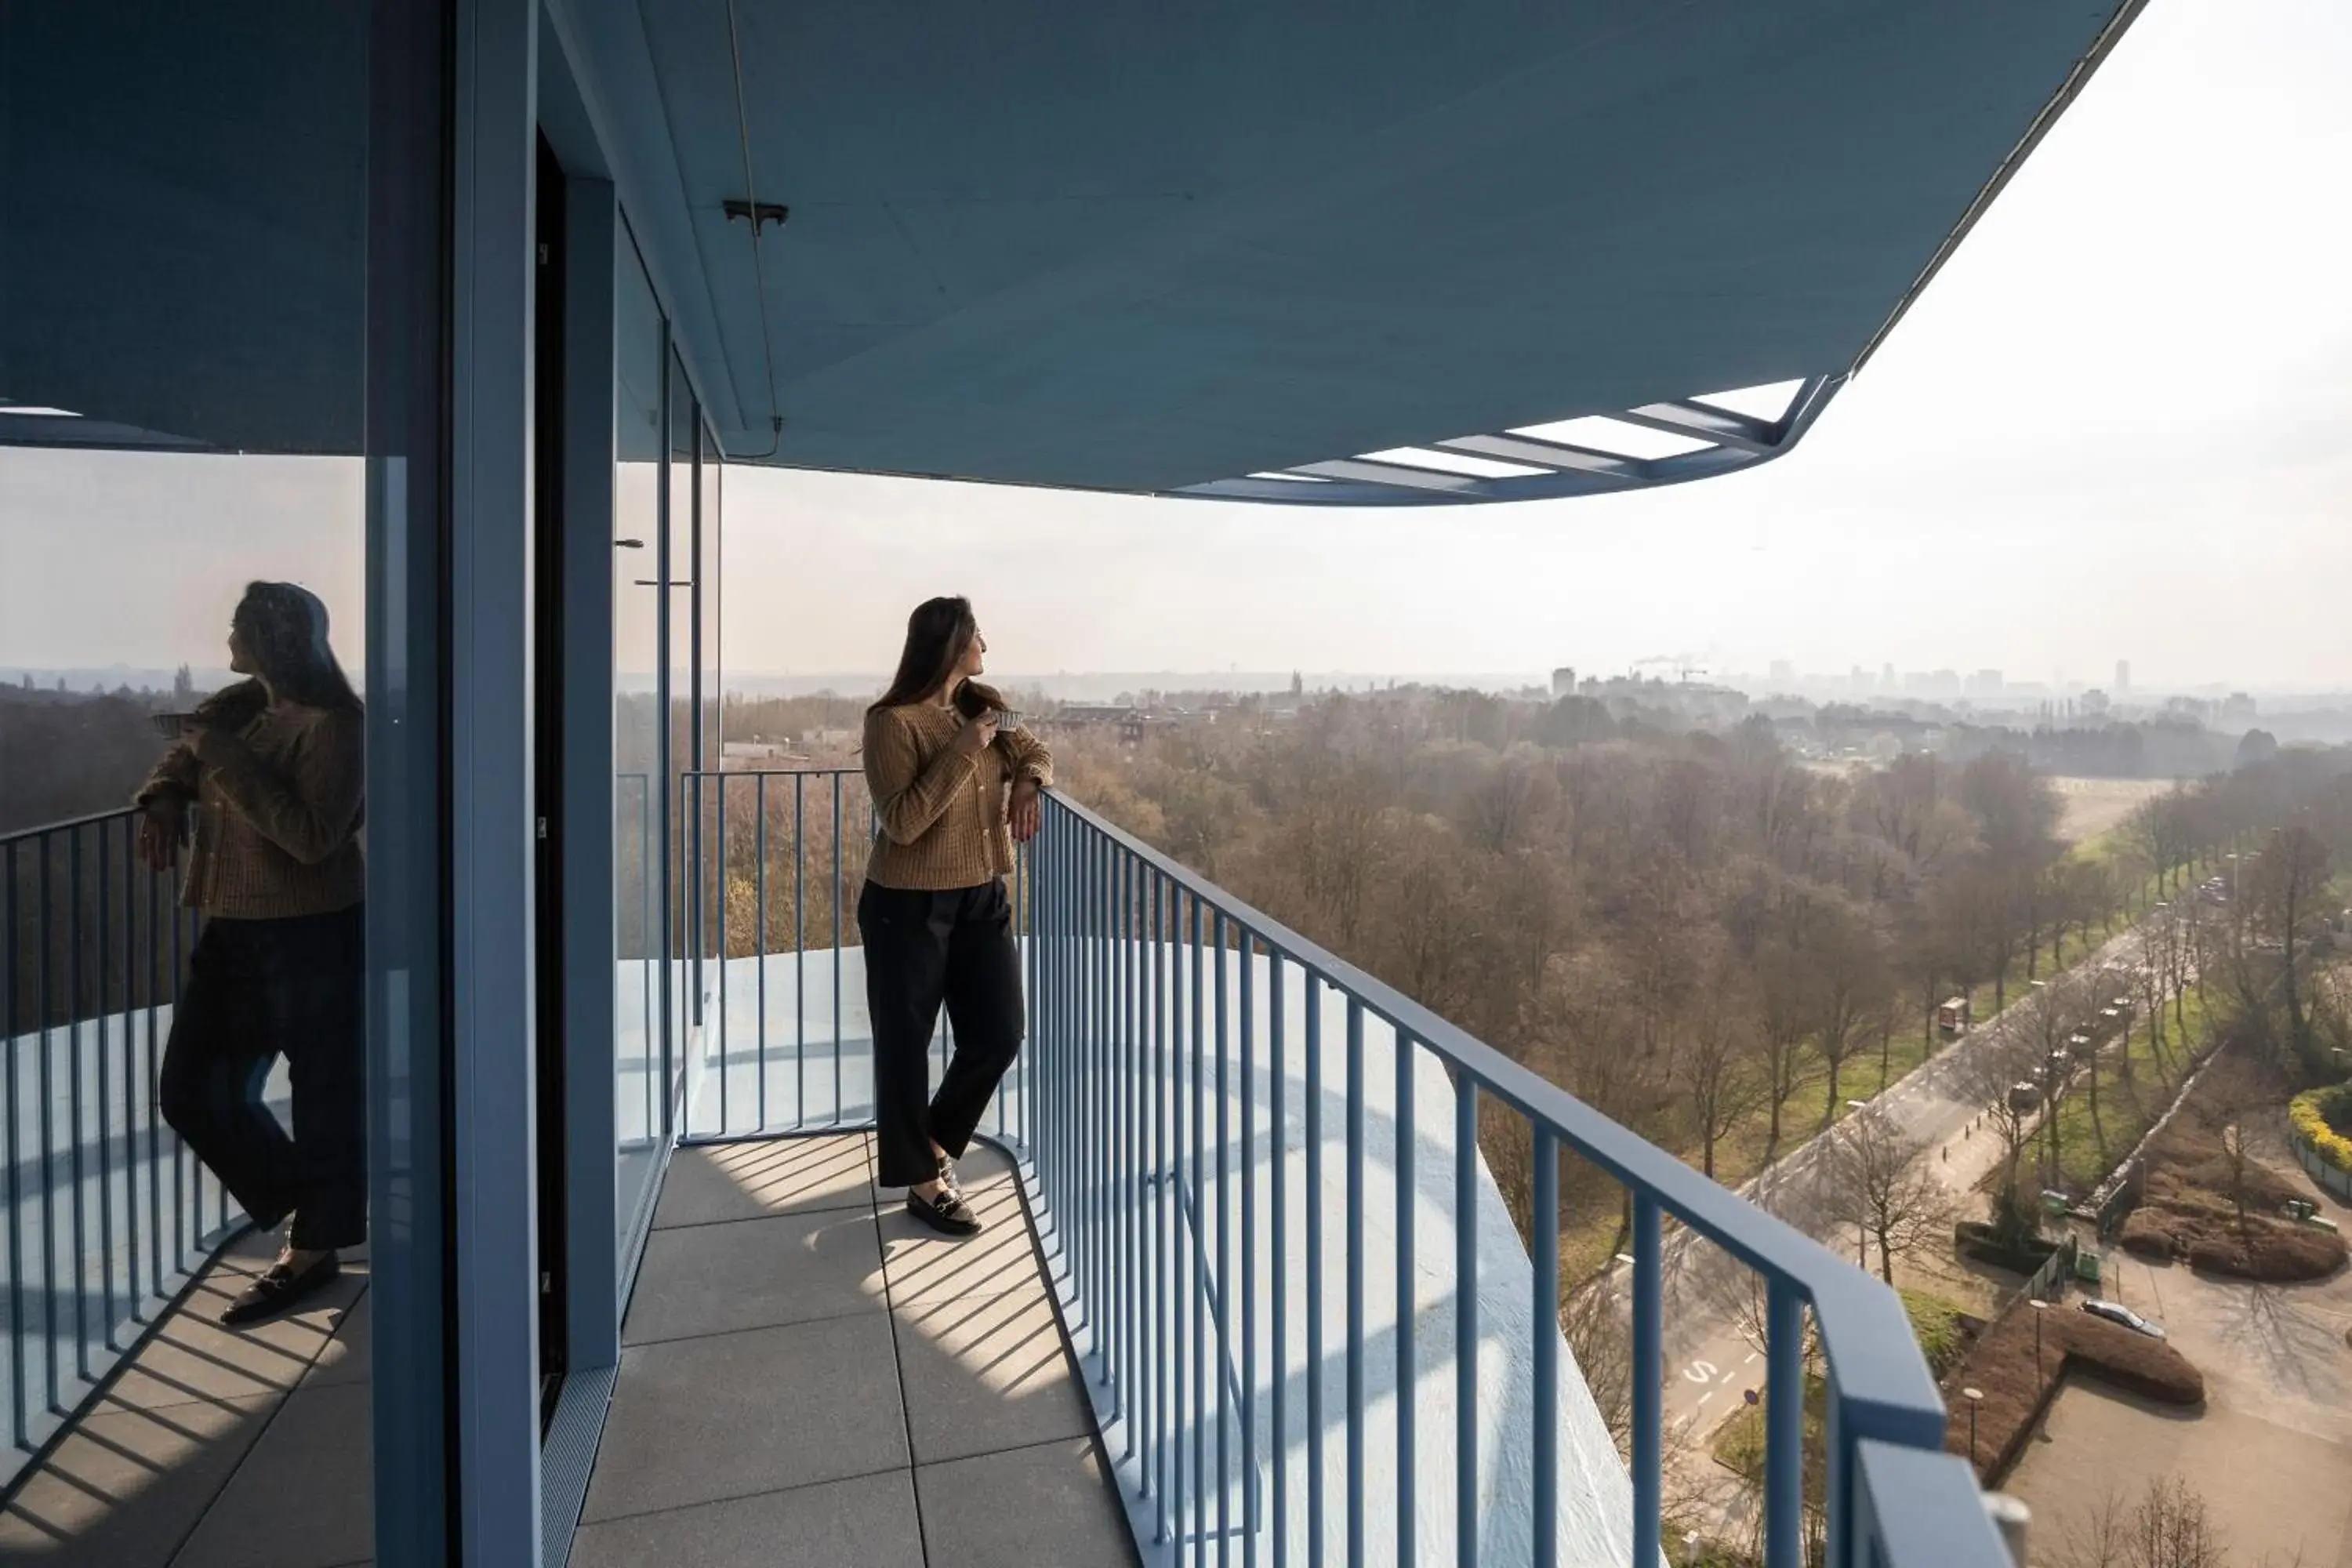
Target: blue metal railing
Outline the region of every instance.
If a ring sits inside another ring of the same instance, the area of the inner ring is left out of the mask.
[[[5,1486],[70,1418],[218,1247],[243,1226],[242,1215],[157,1112],[157,1086],[164,1043],[196,922],[179,904],[179,873],[152,873],[136,860],[137,814],[127,809],[0,836],[0,1041],[5,1044],[5,1324],[7,1339],[0,1399],[9,1445],[0,1452],[0,1486]]]
[[[1712,1241],[1765,1285],[1767,1440],[1760,1545],[1770,1568],[1805,1560],[1805,1314],[1816,1327],[1827,1419],[1819,1538],[1828,1564],[2007,1568],[1966,1462],[1943,1451],[1946,1415],[1896,1296],[1811,1240],[1412,1002],[1058,795],[1048,795],[1044,828],[1016,873],[1032,1037],[986,1129],[1015,1152],[1129,1516],[1149,1563],[1271,1563],[1660,1562],[1664,1484],[1663,1352],[1667,1226]],[[839,792],[844,773],[709,774],[697,787],[723,863],[717,908],[748,899],[756,935],[714,934],[718,1030],[707,1025],[688,1137],[743,1136],[860,1124],[856,1084],[868,1068],[860,963],[845,977],[842,923],[863,847],[829,844],[831,949],[811,949],[796,919],[789,946],[771,918],[774,800],[782,790]],[[1631,1438],[1621,1462],[1559,1332],[1559,1159],[1571,1154],[1608,1173],[1632,1194],[1631,1363]],[[770,1013],[771,966],[785,960],[795,985],[829,963],[831,1028],[814,1047],[852,1081],[823,1105],[784,1087],[808,1067],[807,1007],[795,996],[789,1038]],[[1510,1214],[1481,1153],[1518,1131],[1531,1155],[1529,1212]],[[723,857],[754,810],[748,867]],[[806,841],[795,826],[787,858],[796,879]],[[1454,1245],[1421,1249],[1424,1226]],[[1451,1116],[1420,1113],[1450,1096]]]

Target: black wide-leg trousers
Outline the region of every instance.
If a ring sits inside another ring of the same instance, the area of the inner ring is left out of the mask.
[[[1003,881],[994,879],[978,887],[940,891],[900,889],[867,883],[858,901],[857,919],[865,952],[867,996],[873,1029],[879,1185],[909,1186],[936,1179],[933,1142],[953,1157],[963,1154],[991,1097],[1016,1057],[1024,1026],[1020,964],[1011,929],[1012,905]],[[954,1050],[937,1091],[929,1093],[929,1052],[942,1002],[952,1029]]]

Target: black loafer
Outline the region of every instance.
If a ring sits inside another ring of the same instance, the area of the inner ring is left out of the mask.
[[[219,1314],[222,1325],[235,1327],[255,1322],[287,1311],[333,1281],[340,1275],[340,1261],[331,1252],[298,1272],[283,1263],[272,1265]]]
[[[983,1226],[961,1197],[951,1190],[943,1190],[937,1197],[929,1199],[910,1191],[907,1202],[908,1212],[935,1230],[950,1237],[968,1237],[979,1234]]]
[[[961,1187],[953,1157],[941,1153],[937,1156],[936,1166],[938,1179],[949,1192],[961,1195]]]

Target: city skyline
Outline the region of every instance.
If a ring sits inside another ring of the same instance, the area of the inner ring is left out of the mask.
[[[1348,514],[739,467],[726,476],[727,663],[743,674],[887,669],[913,603],[940,591],[971,595],[1005,670],[1522,671],[1537,681],[1560,662],[1615,670],[1687,652],[1709,669],[2004,669],[2035,680],[2054,668],[2095,686],[2126,657],[2140,690],[2322,692],[2352,689],[2341,589],[2352,573],[2352,207],[2311,200],[2352,158],[2352,7],[2298,0],[2242,11],[2209,0],[2152,7],[1872,361],[1791,457],[1745,474],[1651,492],[1559,502]],[[249,577],[291,577],[327,600],[346,665],[362,663],[363,482],[356,460],[9,450],[0,451],[0,668],[216,663],[229,608]]]

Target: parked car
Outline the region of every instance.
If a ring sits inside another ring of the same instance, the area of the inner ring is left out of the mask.
[[[2119,1302],[2102,1300],[2086,1300],[2081,1303],[2081,1310],[2159,1341],[2167,1336],[2162,1327],[2147,1320]]]

